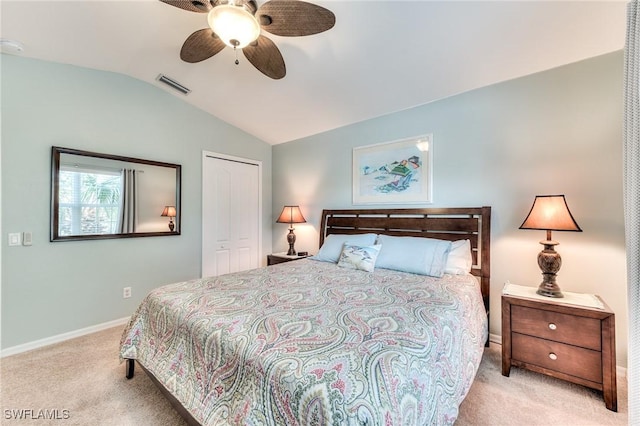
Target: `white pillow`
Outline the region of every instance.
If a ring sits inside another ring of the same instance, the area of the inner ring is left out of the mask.
[[[378,235],[377,240],[377,244],[383,244],[376,262],[377,267],[437,277],[442,277],[444,273],[447,257],[452,243],[448,241],[427,238],[415,237],[398,237],[383,235]]]
[[[370,272],[374,270],[376,259],[380,251],[381,245],[363,246],[352,245],[348,243],[345,243],[338,262],[338,266],[350,269],[355,269]]]
[[[343,248],[344,243],[360,246],[369,246],[374,245],[376,238],[376,234],[369,233],[367,234],[354,234],[350,235],[342,234],[331,234],[326,237],[322,246],[317,255],[310,258],[317,260],[328,262],[337,263]]]
[[[444,272],[448,274],[460,275],[469,273],[471,271],[472,263],[471,247],[470,240],[466,239],[467,240],[460,240],[452,242],[451,248],[448,255]]]

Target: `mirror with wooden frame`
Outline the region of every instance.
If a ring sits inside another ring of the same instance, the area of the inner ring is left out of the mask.
[[[181,184],[181,166],[176,164],[56,147],[52,147],[51,164],[51,226],[50,241],[63,241],[179,235],[181,228],[180,198]]]

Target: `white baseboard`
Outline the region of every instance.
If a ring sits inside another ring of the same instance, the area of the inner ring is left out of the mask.
[[[490,343],[500,344],[500,346],[502,342],[502,338],[501,335],[491,334],[489,336]]]
[[[100,331],[117,326],[126,324],[130,319],[130,317],[126,317],[96,325],[73,331],[61,334],[15,346],[4,349],[0,352],[0,358],[2,358],[36,349],[53,344]]]
[[[491,343],[502,345],[502,339],[501,335],[491,334],[490,332],[489,339]],[[626,368],[619,365],[617,365],[616,368],[616,374],[620,377],[626,377],[627,375],[627,370]]]

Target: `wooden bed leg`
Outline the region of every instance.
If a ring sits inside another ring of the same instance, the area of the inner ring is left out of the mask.
[[[135,360],[133,359],[126,359],[126,378],[129,379],[133,378],[135,369]]]
[[[489,296],[487,295],[485,296],[483,296],[483,300],[485,307],[487,318],[487,331],[488,333],[487,338],[485,343],[485,347],[488,348],[490,347],[490,307]],[[489,290],[489,286],[488,282],[485,286],[486,290],[482,293],[484,294],[488,294]]]

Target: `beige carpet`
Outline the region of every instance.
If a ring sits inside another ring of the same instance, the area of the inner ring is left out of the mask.
[[[124,364],[119,364],[117,355],[121,326],[1,360],[0,390],[1,424],[40,425],[184,425],[185,423],[139,367],[132,381],[124,378]],[[599,392],[514,368],[509,379],[500,375],[500,345],[492,345],[485,353],[483,361],[471,391],[463,403],[457,425],[627,425],[627,385],[624,379],[618,380],[618,414],[607,410]],[[59,419],[20,420],[13,418],[21,413],[31,417],[51,415]]]

